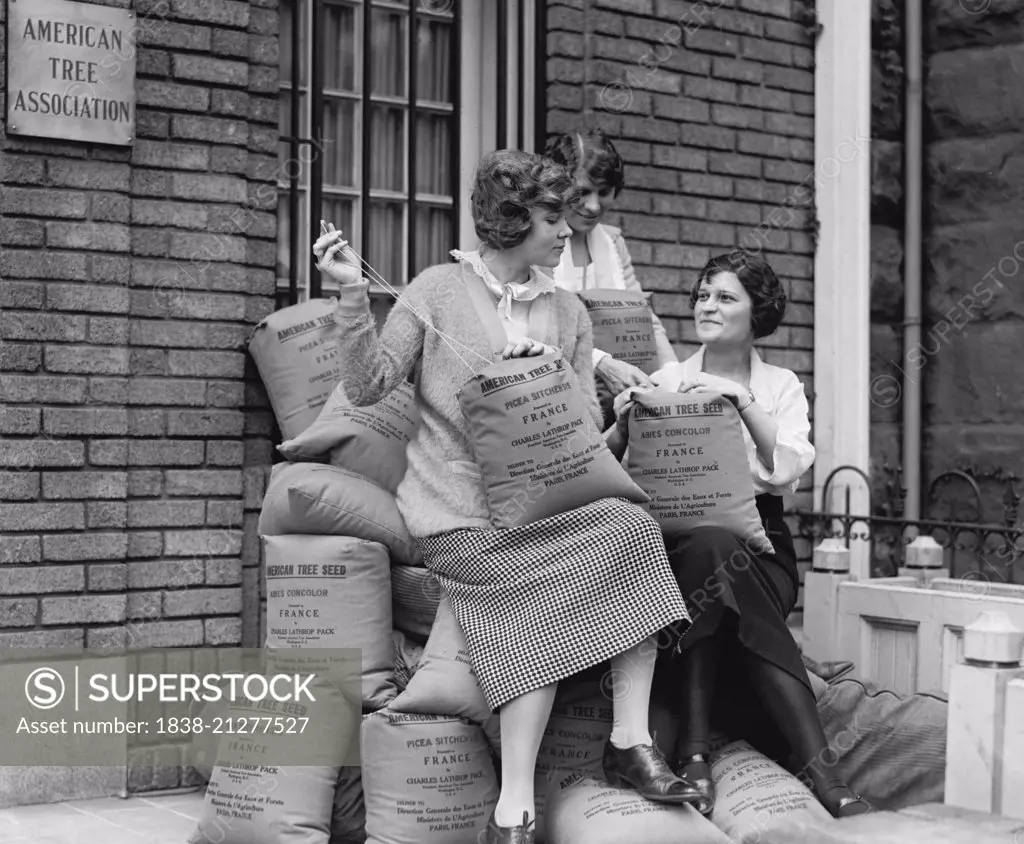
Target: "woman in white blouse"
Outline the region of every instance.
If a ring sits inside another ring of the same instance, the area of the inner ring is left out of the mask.
[[[688,393],[715,392],[729,398],[739,411],[758,510],[776,553],[754,556],[731,532],[713,526],[664,537],[673,568],[694,622],[681,641],[680,652],[662,661],[661,673],[684,718],[674,754],[676,773],[703,787],[706,797],[700,809],[709,814],[715,802],[708,757],[712,723],[732,738],[744,738],[806,778],[823,805],[838,818],[871,810],[838,775],[818,717],[816,703],[798,648],[785,620],[797,600],[799,580],[792,537],[783,517],[783,492],[796,489],[802,476],[813,463],[815,452],[809,438],[808,405],[801,382],[792,371],[762,362],[753,342],[774,332],[782,320],[787,298],[772,268],[760,258],[740,250],[709,260],[689,294],[701,349],[688,359],[659,369],[650,377],[657,386]],[[624,439],[631,390],[616,397],[617,431]]]
[[[613,289],[642,293],[625,240],[620,229],[600,222],[616,201],[625,184],[625,170],[623,160],[610,140],[598,130],[557,135],[548,142],[545,155],[568,169],[573,176],[582,199],[568,214],[566,220],[573,232],[554,272],[555,285],[572,293],[598,289]],[[606,422],[611,423],[612,398],[631,386],[650,386],[649,376],[638,367],[614,357],[606,350],[594,348],[593,355],[595,375],[608,391]],[[657,349],[657,367],[663,367],[678,360],[664,327],[656,314],[652,313],[654,341]]]

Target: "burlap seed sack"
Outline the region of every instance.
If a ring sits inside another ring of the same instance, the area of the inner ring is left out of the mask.
[[[360,766],[341,767],[335,790],[331,823],[329,844],[362,844],[366,841],[365,820],[365,809]]]
[[[653,315],[647,294],[607,288],[580,291],[578,295],[587,309],[593,325],[594,348],[608,353],[614,358],[633,365],[651,375],[658,367],[658,352],[653,331]],[[613,407],[615,395],[609,390],[600,376],[595,376],[595,385],[603,416],[603,428],[607,429],[615,420]]]
[[[265,537],[267,648],[359,648],[362,656],[362,701],[364,709],[380,709],[395,696],[391,609],[390,566],[386,548],[381,544],[344,536],[289,535]]]
[[[279,844],[282,840],[301,844],[328,844],[337,769],[288,766],[275,766],[245,763],[219,765],[214,768],[195,832],[189,840],[189,844]]]
[[[559,355],[551,354],[496,362],[471,379],[459,392],[460,403],[468,425],[473,450],[482,474],[492,523],[497,529],[522,525],[571,510],[604,498],[619,497],[636,502],[647,502],[647,497],[629,477],[607,447],[603,437],[594,424],[570,366]]]
[[[383,710],[363,718],[361,734],[363,784],[368,844],[477,844],[498,799],[497,777],[487,741],[481,727],[453,717],[406,714]]]
[[[328,341],[334,329],[335,299],[315,299],[281,309],[269,315],[256,326],[249,340],[248,349],[257,367],[284,439],[294,438],[314,422],[338,381],[339,375],[336,352]]]
[[[384,544],[394,562],[415,565],[423,564],[418,546],[410,535],[392,494],[360,475],[329,465],[314,463],[281,463],[275,467],[265,494],[258,525],[260,536],[310,535],[348,536]]]
[[[711,821],[723,831],[737,844],[754,844],[765,839],[770,832],[791,821],[811,823],[818,821],[832,822],[832,817],[803,782],[744,741],[737,741],[712,754],[710,759],[717,795]]]
[[[545,799],[546,833],[547,844],[621,844],[625,842],[641,842],[649,844],[729,844],[730,839],[690,806],[672,806],[648,800],[634,790],[611,787],[602,778],[576,773],[552,780]]]
[[[404,633],[416,642],[425,643],[429,636],[435,619],[442,593],[440,585],[434,575],[428,569],[401,565],[392,565],[392,600],[394,628]]]
[[[593,346],[617,359],[635,366],[650,376],[658,367],[658,352],[653,329],[653,315],[647,295],[631,291],[602,288],[582,291],[577,294],[586,307],[593,326]]]
[[[342,690],[328,680],[309,684],[313,703],[276,702],[272,700],[236,702],[228,712],[231,733],[222,736],[197,826],[189,844],[278,844],[283,841],[299,844],[328,844],[334,796],[341,767],[358,763],[359,714],[345,699]],[[269,671],[265,676],[273,676],[278,671]]]
[[[448,597],[443,596],[429,637],[414,675],[403,692],[391,702],[390,709],[396,712],[460,716],[481,725],[493,714],[488,706],[473,667],[465,634],[455,615]]]
[[[603,777],[602,759],[605,746],[611,734],[613,713],[613,702],[601,689],[600,679],[571,678],[560,682],[550,717],[540,744],[535,771],[534,791],[537,806],[536,827],[537,842],[546,841],[546,796],[552,781],[576,772]]]
[[[754,554],[771,554],[775,551],[764,529],[757,508],[738,411],[730,401],[716,394],[706,393],[691,396],[663,389],[637,393],[629,419],[629,448],[625,461],[630,475],[650,498],[643,506],[658,522],[668,536],[703,526],[714,526],[729,530]]]
[[[325,461],[353,473],[367,477],[394,494],[407,469],[406,447],[420,425],[420,415],[415,403],[415,389],[410,383],[403,382],[375,405],[355,408],[346,397],[343,384],[339,381],[315,422],[296,437],[283,442],[278,449],[291,462]]]
[[[942,803],[944,798],[948,707],[947,699],[931,694],[899,694],[856,679],[840,679],[827,684],[818,700],[818,710],[829,749],[821,765],[833,765],[851,788],[878,810],[893,811],[927,803]]]

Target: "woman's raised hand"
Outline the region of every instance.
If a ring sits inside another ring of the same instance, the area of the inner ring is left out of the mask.
[[[321,235],[313,244],[313,252],[317,259],[317,268],[341,285],[357,284],[362,278],[359,261],[343,236],[343,232],[334,228],[333,223],[326,223],[321,219]]]
[[[616,420],[616,425],[623,436],[628,439],[628,422],[629,414],[635,402],[636,395],[651,391],[657,387],[649,386],[629,387],[618,394],[613,401],[613,409]]]
[[[502,359],[505,360],[512,358],[531,356],[536,356],[549,353],[555,353],[559,351],[552,347],[529,338],[521,338],[523,339],[508,343],[502,352]]]
[[[651,387],[653,383],[650,379],[641,369],[626,362],[618,360],[609,355],[605,355],[597,364],[596,373],[604,382],[610,393],[617,394],[631,387]]]

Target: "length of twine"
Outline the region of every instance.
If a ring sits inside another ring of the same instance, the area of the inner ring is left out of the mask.
[[[436,334],[471,372],[475,372],[473,366],[461,355],[456,346],[460,346],[465,350],[475,355],[488,365],[493,364],[493,360],[482,355],[470,346],[449,335],[438,328],[426,317],[407,301],[402,299],[398,292],[374,267],[346,243],[342,250],[350,252],[358,261],[367,274],[383,288],[395,301],[397,305],[408,308],[425,326]]]

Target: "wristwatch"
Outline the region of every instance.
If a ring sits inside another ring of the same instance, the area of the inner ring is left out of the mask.
[[[742,405],[737,407],[739,413],[741,413],[748,409],[756,400],[755,394],[751,391],[748,391],[747,401]]]

